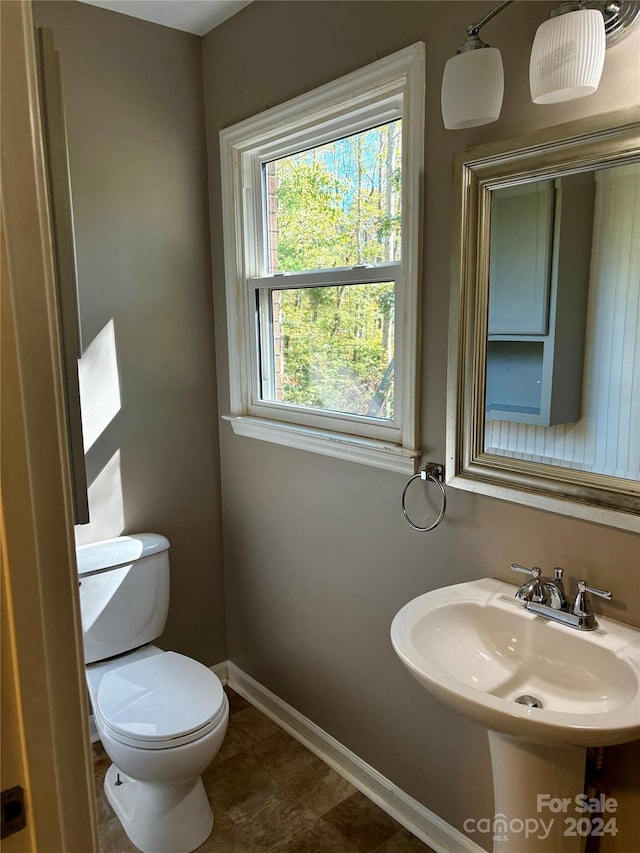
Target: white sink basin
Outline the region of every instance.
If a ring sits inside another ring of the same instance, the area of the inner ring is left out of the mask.
[[[630,741],[640,737],[640,631],[601,616],[596,631],[578,631],[527,612],[513,596],[518,587],[489,578],[428,592],[405,605],[392,621],[391,636],[393,647],[406,667],[437,698],[492,730],[533,742],[581,746],[602,746]],[[527,693],[541,701],[542,707],[529,707],[514,701]]]

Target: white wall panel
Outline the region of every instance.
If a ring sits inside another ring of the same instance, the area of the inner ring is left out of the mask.
[[[544,427],[493,420],[486,423],[486,446],[493,453],[597,472],[630,479],[640,479],[640,243],[638,231],[640,220],[640,164],[631,164],[601,171],[596,176],[596,194],[593,243],[587,319],[581,420],[576,423]]]

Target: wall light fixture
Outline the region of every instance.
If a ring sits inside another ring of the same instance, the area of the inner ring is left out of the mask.
[[[573,0],[560,4],[539,27],[534,38],[530,61],[530,86],[533,103],[543,104],[574,100],[597,91],[604,64],[606,47],[619,41],[628,34],[632,26],[640,22],[640,3],[621,0]],[[489,123],[498,119],[502,104],[504,85],[504,75],[501,54],[497,48],[490,47],[479,38],[480,29],[514,0],[505,0],[492,8],[481,18],[467,28],[467,39],[454,56],[447,61],[443,75],[441,99],[444,124],[447,129],[461,129]]]

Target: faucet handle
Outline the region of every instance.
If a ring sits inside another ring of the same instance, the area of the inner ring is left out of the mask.
[[[573,608],[573,613],[580,621],[579,627],[588,630],[596,629],[598,624],[592,609],[591,604],[587,593],[591,593],[607,600],[611,600],[612,596],[611,592],[588,586],[585,580],[577,580],[578,591]]]
[[[541,573],[541,569],[538,567],[529,568],[518,564],[512,564],[510,567],[513,571],[529,575],[536,579],[540,577]]]
[[[578,594],[580,595],[586,592],[593,594],[607,600],[612,600],[612,593],[608,591],[602,590],[597,588],[593,588],[588,586],[585,580],[578,580],[577,584],[578,588]]]

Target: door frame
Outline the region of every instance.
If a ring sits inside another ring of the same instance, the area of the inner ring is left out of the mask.
[[[2,714],[16,752],[10,766],[25,791],[28,828],[2,842],[6,849],[77,853],[98,853],[97,827],[75,557],[70,474],[64,405],[59,326],[39,107],[31,0],[0,3],[2,53],[2,228],[2,397],[0,402],[2,475],[0,529],[2,534],[2,590],[9,663],[8,671],[10,707],[3,697]]]

